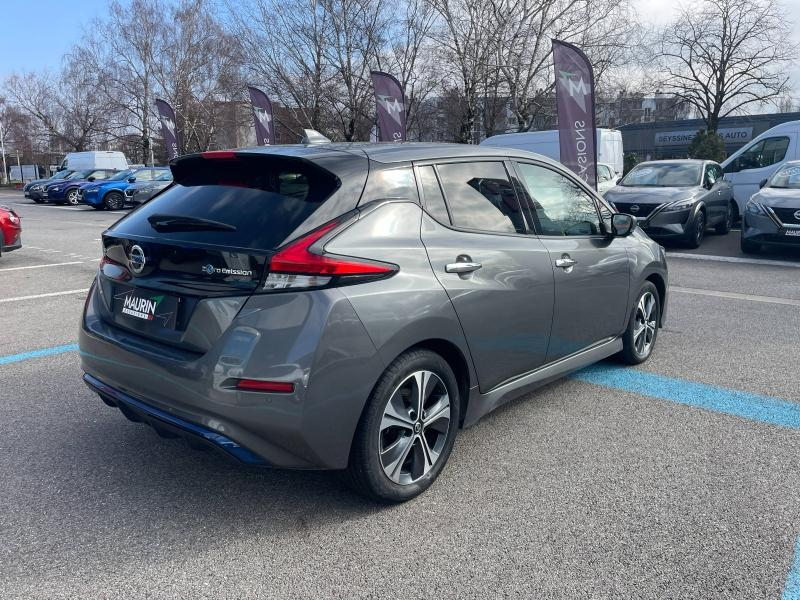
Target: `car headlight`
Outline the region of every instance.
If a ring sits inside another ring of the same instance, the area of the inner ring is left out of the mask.
[[[745,210],[749,213],[754,215],[763,216],[767,216],[767,213],[765,209],[760,203],[750,200],[746,205]]]
[[[32,186],[29,191],[40,191],[42,190],[42,186],[37,184]]]
[[[665,206],[662,210],[664,212],[674,212],[689,209],[694,205],[694,199],[686,199],[673,202]]]

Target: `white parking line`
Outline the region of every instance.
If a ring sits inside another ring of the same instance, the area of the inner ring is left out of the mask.
[[[764,296],[712,290],[693,288],[687,288],[674,286],[670,286],[670,291],[674,292],[725,298],[757,302],[796,306],[800,306],[800,300],[785,298]]]
[[[0,303],[5,303],[51,297],[69,295],[88,292],[89,288],[79,289],[33,295],[9,298],[0,298]]]
[[[48,264],[16,267],[6,268],[0,269],[0,272],[13,271],[33,269],[69,265],[82,264],[86,261],[73,261],[69,262],[55,263]]]
[[[794,262],[778,260],[736,257],[732,257],[713,255],[708,255],[688,253],[679,253],[667,252],[667,258],[678,258],[696,260],[703,260],[721,262],[726,262],[744,264],[750,264],[776,266],[783,266],[800,268],[800,262]]]
[[[54,209],[74,211],[85,211],[86,207],[55,206],[51,204],[44,203],[44,204],[31,203],[15,202],[14,204],[19,206],[32,207],[42,207]]]

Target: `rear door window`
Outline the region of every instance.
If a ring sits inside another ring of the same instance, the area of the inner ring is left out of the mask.
[[[453,226],[480,231],[507,233],[525,233],[526,229],[523,215],[520,209],[515,192],[503,162],[449,163],[437,165],[437,169],[452,220]]]
[[[314,165],[297,160],[256,157],[233,160],[209,160],[195,159],[187,165],[175,165],[177,183],[118,222],[112,230],[115,235],[140,237],[162,242],[188,242],[246,249],[271,250],[277,247],[338,189],[339,181],[333,174]],[[184,230],[156,231],[147,218],[154,215],[164,215],[195,218],[215,221],[236,228],[224,231],[200,228]]]

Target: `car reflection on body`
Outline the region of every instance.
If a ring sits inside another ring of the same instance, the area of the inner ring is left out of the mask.
[[[711,226],[720,234],[729,233],[734,213],[732,188],[730,184],[723,180],[723,171],[717,162],[694,159],[684,160],[654,161],[641,163],[635,167],[613,188],[604,194],[605,199],[613,203],[620,212],[632,214],[637,217],[639,224],[652,238],[679,241],[692,248],[698,248],[704,237],[706,229]]]

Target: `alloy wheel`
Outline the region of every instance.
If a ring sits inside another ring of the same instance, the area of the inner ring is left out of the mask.
[[[395,483],[406,485],[416,482],[430,471],[438,461],[446,443],[451,424],[450,413],[450,400],[446,385],[438,375],[431,371],[421,370],[411,374],[402,381],[389,398],[380,425],[378,448],[380,462],[386,476]]]
[[[648,356],[653,346],[657,327],[656,300],[652,292],[646,291],[640,298],[636,308],[634,329],[633,333],[634,347],[639,356],[643,357]]]
[[[110,192],[104,201],[108,209],[113,210],[117,210],[122,208],[124,204],[124,199],[122,195],[116,192]]]
[[[699,212],[697,215],[695,225],[695,242],[699,245],[702,240],[704,236],[705,230],[705,216],[703,212]]]
[[[78,203],[78,191],[74,189],[69,191],[66,198],[69,205],[77,205]]]

